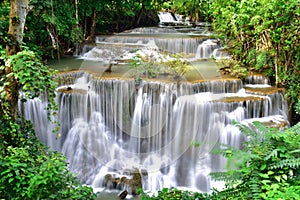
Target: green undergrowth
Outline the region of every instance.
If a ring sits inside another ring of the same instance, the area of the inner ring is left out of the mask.
[[[0,175],[0,199],[75,199],[95,199],[96,197],[91,188],[86,186],[82,186],[75,176],[68,169],[66,159],[61,153],[52,151],[47,147],[39,142],[35,135],[30,122],[25,122],[19,119],[15,122],[2,116],[0,120]]]
[[[227,159],[226,171],[211,173],[212,179],[225,182],[225,188],[221,191],[213,190],[212,194],[207,194],[195,193],[187,191],[182,191],[175,188],[171,189],[164,189],[156,195],[152,195],[142,192],[141,199],[145,200],[152,199],[162,200],[167,199],[177,200],[182,199],[188,200],[193,199],[213,199],[224,200],[249,199],[286,200],[284,199],[295,200],[300,199],[300,122],[292,127],[281,130],[274,128],[270,128],[259,122],[253,122],[251,127],[238,123],[234,123],[248,139],[243,145],[243,149],[238,149],[224,145],[225,146],[214,153],[223,154]]]

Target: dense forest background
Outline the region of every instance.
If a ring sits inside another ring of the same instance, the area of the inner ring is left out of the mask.
[[[241,78],[250,72],[259,72],[269,77],[273,85],[284,89],[292,115],[292,125],[299,121],[300,107],[300,40],[300,6],[299,0],[188,0],[112,0],[0,0],[0,101],[1,105],[0,116],[0,199],[95,199],[91,188],[81,185],[69,171],[62,155],[51,151],[37,140],[31,125],[17,114],[18,100],[25,101],[47,92],[49,116],[57,111],[54,99],[55,81],[51,78],[56,73],[46,65],[46,59],[57,59],[68,54],[72,55],[79,43],[93,43],[93,39],[96,34],[110,34],[141,26],[156,26],[158,22],[157,11],[165,11],[185,15],[192,22],[206,21],[212,23],[213,30],[221,40],[223,45],[233,58],[224,69],[228,72]],[[228,148],[223,154],[228,158],[244,156],[237,169],[225,174],[219,174],[218,178],[227,182],[227,189],[223,192],[217,192],[207,196],[199,194],[197,198],[220,199],[300,199],[299,156],[299,125],[282,131],[271,129],[256,123],[257,129],[266,134],[261,138],[244,126],[238,125],[243,132],[253,139],[248,141],[248,147],[240,151]],[[193,199],[190,193],[182,193],[177,190],[165,190],[160,194],[170,197],[181,195]],[[19,90],[25,93],[20,100]]]

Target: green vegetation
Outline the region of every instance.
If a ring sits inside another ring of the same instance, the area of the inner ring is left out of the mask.
[[[218,180],[222,180],[226,182],[226,189],[214,195],[219,199],[300,199],[300,169],[300,149],[299,145],[300,141],[300,123],[290,128],[281,131],[275,128],[269,128],[258,122],[254,122],[252,128],[242,124],[236,124],[242,132],[249,140],[243,144],[243,149],[225,148],[221,151],[226,158],[228,159],[226,172],[213,173],[212,177]]]
[[[140,190],[141,196],[141,200],[170,200],[168,199],[175,200],[192,200],[196,199],[201,200],[207,199],[209,196],[208,194],[204,194],[196,192],[185,191],[174,188],[171,189],[165,188],[160,191],[159,190],[157,195],[150,195],[141,191]]]
[[[160,76],[161,75],[165,76],[169,76],[173,79],[177,81],[181,81],[180,80],[183,76],[185,74],[191,69],[191,67],[181,56],[173,54],[174,55],[168,55],[166,54],[160,55],[152,53],[153,54],[149,54],[141,55],[139,54],[135,57],[132,60],[130,67],[133,71],[132,75],[135,79],[137,84],[139,83],[142,78],[156,78]]]
[[[47,95],[47,98],[49,102],[47,110],[49,111],[49,118],[50,116],[50,111],[54,111],[57,110],[54,100],[55,96],[54,90],[55,91],[58,84],[51,78],[55,75],[55,71],[42,64],[39,58],[35,53],[24,48],[24,50],[17,53],[18,54],[12,55],[7,57],[2,50],[2,55],[0,58],[5,65],[0,65],[0,71],[4,71],[8,69],[11,71],[7,74],[1,74],[0,81],[0,88],[1,98],[5,100],[2,104],[1,103],[1,108],[4,113],[8,115],[11,110],[11,103],[6,100],[8,95],[5,87],[9,85],[10,81],[12,81],[16,83],[17,94],[18,90],[22,90],[21,100],[24,102],[28,99],[32,99],[36,97],[41,97],[46,91]],[[15,95],[19,96],[18,94]]]
[[[244,144],[242,149],[237,149],[226,146],[220,150],[215,151],[222,154],[228,159],[226,172],[215,172],[210,175],[217,180],[225,181],[227,187],[222,191],[215,191],[211,194],[202,194],[185,191],[181,191],[177,189],[164,189],[159,192],[157,196],[153,196],[142,192],[142,199],[218,199],[231,200],[238,199],[292,199],[300,199],[300,123],[290,128],[279,130],[275,128],[267,128],[264,124],[257,122],[253,122],[253,128],[239,123],[235,124],[248,139]]]
[[[172,4],[173,4],[173,10],[177,13],[182,14],[189,17],[191,21],[211,21],[210,9],[211,3],[213,1],[203,0],[174,0]]]
[[[52,58],[60,58],[61,55],[70,54],[74,52],[76,44],[86,41],[90,42],[94,42],[94,38],[95,34],[104,33],[108,34],[122,31],[140,26],[153,26],[158,24],[158,17],[155,10],[160,10],[164,0],[141,0],[137,1],[121,0],[103,0],[99,1],[95,0],[76,0],[72,1],[62,0],[30,0],[26,9],[27,13],[26,22],[24,29],[24,41],[30,49],[42,54],[44,59]],[[10,0],[0,1],[0,37],[1,45],[11,43],[7,33],[9,22],[8,15],[9,17]]]
[[[13,102],[8,102],[6,87],[11,86],[9,81],[13,81],[17,83],[17,88],[22,89],[23,93],[21,97],[17,96],[17,99],[21,98],[21,103],[45,93],[48,92],[47,98],[49,103],[47,108],[50,115],[50,111],[55,111],[56,106],[54,101],[56,84],[52,78],[53,74],[52,70],[42,65],[39,59],[33,52],[26,49],[8,57],[4,55],[5,51],[1,51],[0,62],[0,70],[3,71],[8,68],[12,70],[7,75],[1,73],[0,89],[1,96],[0,101],[1,105],[0,126],[1,131],[0,136],[0,199],[95,199],[95,195],[90,187],[82,186],[73,174],[68,171],[66,160],[60,153],[51,151],[44,145],[39,142],[35,135],[30,122],[26,121],[20,117],[12,115],[12,111],[11,107]]]
[[[26,19],[26,7],[28,1],[25,0],[12,2],[11,7],[9,29],[8,33],[9,39],[6,37],[6,51],[0,45],[0,69],[1,73],[0,78],[0,140],[0,199],[95,199],[96,197],[91,188],[86,186],[82,186],[74,175],[69,172],[65,157],[60,153],[51,151],[36,138],[35,134],[30,122],[25,121],[18,113],[18,102],[23,103],[30,99],[38,97],[45,99],[48,103],[47,109],[49,114],[53,114],[56,110],[55,97],[55,90],[57,85],[53,78],[55,74],[54,71],[42,64],[39,56],[23,45],[23,32],[25,24],[20,22]],[[8,3],[4,1],[5,6]],[[12,19],[18,19],[16,22]]]
[[[299,38],[300,30],[300,10],[299,1],[295,0],[254,0],[240,1],[230,0],[226,1],[220,0],[213,0],[210,10],[213,20],[213,29],[224,41],[224,43],[234,60],[238,62],[240,67],[246,68],[249,71],[258,71],[264,73],[271,79],[273,84],[279,87],[287,88],[286,95],[290,101],[290,105],[299,110],[300,78],[299,80],[300,66],[300,42]]]
[[[51,151],[44,145],[38,141],[30,124],[30,122],[25,122],[19,119],[15,122],[2,116],[0,120],[0,127],[1,131],[0,136],[0,158],[0,199],[95,199],[96,197],[91,188],[86,186],[82,186],[73,174],[69,173],[65,158],[60,153]]]
[[[54,58],[74,51],[74,45],[86,41],[93,42],[95,34],[117,32],[143,25],[151,26],[158,22],[154,20],[148,23],[149,16],[156,15],[154,11],[164,9],[172,10],[190,17],[191,21],[198,20],[212,21],[213,29],[219,36],[233,58],[229,72],[236,76],[242,77],[252,71],[258,71],[267,75],[275,86],[286,88],[286,95],[297,114],[300,115],[300,46],[299,42],[300,8],[298,0],[247,0],[243,1],[229,0],[196,0],[141,0],[137,1],[121,0],[108,1],[80,0],[69,1],[65,0],[20,0],[14,2],[23,3],[23,18],[11,14],[10,0],[2,0],[0,4],[0,119],[0,199],[94,199],[95,195],[90,187],[82,186],[68,170],[65,159],[61,154],[50,150],[38,141],[30,124],[17,115],[18,100],[24,102],[31,98],[40,97],[48,100],[48,112],[54,114],[57,109],[54,100],[55,82],[53,78],[56,73],[44,64],[41,59]],[[226,188],[222,191],[215,191],[211,194],[193,193],[176,189],[164,189],[155,196],[142,195],[142,199],[300,199],[300,129],[300,124],[284,130],[268,128],[259,123],[254,123],[255,131],[241,124],[236,124],[249,139],[241,150],[226,147],[219,152],[228,158],[228,171],[211,174],[215,179],[226,181]],[[183,76],[190,66],[181,58],[174,56],[172,60],[165,62],[155,60],[155,56],[144,56],[137,57],[132,66],[137,80],[144,78],[153,78],[164,73],[176,78]],[[8,33],[10,25],[19,26],[18,33]],[[9,16],[14,20],[9,24]],[[22,26],[21,19],[27,22]],[[24,95],[18,94],[21,89]]]

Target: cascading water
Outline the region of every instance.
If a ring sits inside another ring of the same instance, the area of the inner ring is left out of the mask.
[[[178,23],[182,22],[182,17],[179,15],[169,12],[160,12],[159,11],[158,16],[160,20],[160,23]]]
[[[217,43],[214,41],[209,39],[209,40],[204,41],[203,43],[198,46],[196,54],[196,58],[204,58],[206,59],[211,57],[213,52],[214,52],[215,49],[219,48]]]
[[[123,57],[127,57],[127,54],[137,49],[155,49],[172,53],[181,53],[190,54],[190,60],[198,59],[209,58],[214,54],[217,59],[219,56],[223,57],[224,55],[213,52],[221,47],[216,42],[208,38],[211,36],[205,32],[207,31],[201,27],[196,29],[192,32],[188,33],[179,29],[175,30],[171,29],[153,27],[151,28],[139,28],[117,34],[112,37],[104,36],[96,36],[96,42],[97,46],[86,46],[82,49],[81,56],[85,59],[93,59],[102,60],[102,61],[115,59],[119,60]]]
[[[254,77],[246,79],[249,84],[245,85],[238,79],[224,79],[215,77],[211,80],[191,81],[187,78],[180,81],[165,81],[143,80],[137,86],[134,80],[120,76],[116,78],[79,71],[74,71],[60,75],[57,99],[59,106],[59,112],[57,117],[61,122],[60,135],[51,134],[51,124],[47,120],[47,114],[43,109],[45,103],[36,99],[26,102],[22,106],[25,117],[33,121],[38,136],[41,140],[54,149],[61,151],[67,156],[70,169],[77,174],[81,182],[91,185],[95,188],[126,189],[134,193],[134,181],[135,173],[139,174],[141,187],[146,190],[154,191],[167,187],[184,187],[208,192],[213,187],[220,187],[218,183],[212,181],[209,176],[210,172],[223,170],[226,161],[223,157],[211,154],[212,150],[225,143],[239,148],[245,139],[235,126],[230,125],[232,120],[243,122],[251,119],[281,123],[286,120],[287,107],[282,94],[274,89],[270,92],[263,92],[266,86],[264,81],[256,81]],[[134,44],[138,44],[141,51],[149,50],[148,43],[154,41],[151,48],[155,52],[173,49],[177,52],[175,43],[181,40],[180,48],[187,53],[194,52],[204,45],[197,36],[189,38],[190,44],[184,43],[182,39],[166,37],[155,35],[156,39],[150,39],[150,35],[158,29],[147,30],[147,37],[141,37],[136,33],[144,29],[131,31],[108,39],[100,39],[106,42],[111,52],[116,52],[116,46],[122,43],[126,48],[119,49],[121,55],[110,54],[119,59],[134,53],[131,48]],[[104,61],[106,47],[102,44],[103,50],[96,56],[90,55],[92,50],[82,55],[86,58],[88,54],[99,62]],[[212,48],[203,58],[208,58],[215,48]],[[199,73],[203,77],[210,69]],[[168,48],[158,42],[169,44]],[[199,70],[195,63],[195,70]],[[194,50],[185,50],[190,48]]]

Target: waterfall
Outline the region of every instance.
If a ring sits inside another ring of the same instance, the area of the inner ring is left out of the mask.
[[[178,187],[182,186],[209,192],[211,187],[218,187],[218,183],[211,181],[208,175],[211,171],[222,171],[226,161],[223,157],[209,153],[223,143],[239,147],[245,139],[237,129],[230,124],[233,119],[241,122],[248,119],[272,117],[281,121],[286,117],[276,117],[286,115],[286,104],[281,93],[259,95],[246,93],[241,80],[220,80],[195,83],[170,83],[142,81],[136,90],[135,80],[103,79],[97,79],[85,72],[70,72],[69,76],[75,79],[59,87],[57,97],[59,108],[58,118],[61,122],[60,138],[55,135],[51,135],[51,126],[47,119],[42,102],[35,99],[25,103],[25,117],[34,121],[34,126],[40,139],[48,145],[55,149],[63,152],[68,158],[70,169],[77,174],[82,183],[90,184],[94,187],[103,187],[109,185],[111,189],[113,184],[105,181],[105,175],[112,175],[118,179],[124,176],[129,177],[128,171],[136,168],[144,171],[146,175],[142,177],[144,190],[158,190],[164,187]],[[199,147],[192,146],[192,142],[199,142]],[[71,91],[64,90],[63,87],[72,87]],[[63,80],[69,75],[64,73],[61,78]]]
[[[196,58],[202,58],[206,59],[211,57],[213,54],[214,50],[218,48],[218,47],[217,43],[212,40],[207,40],[205,41],[198,46],[196,54]]]
[[[210,58],[214,51],[215,50],[220,48],[215,41],[209,39],[209,34],[206,34],[205,30],[199,28],[193,31],[197,33],[192,33],[180,32],[180,30],[167,29],[152,27],[154,28],[139,28],[128,31],[110,36],[96,36],[96,42],[97,46],[93,46],[85,45],[81,52],[81,58],[86,59],[93,59],[99,61],[104,61],[109,60],[118,59],[123,57],[129,53],[137,49],[145,49],[154,47],[159,50],[163,52],[176,53],[184,53],[193,55],[196,59]]]
[[[180,20],[180,19],[179,15],[176,15],[170,12],[159,12],[158,14],[160,21],[160,23],[172,23],[179,22]]]
[[[267,79],[268,78],[262,75],[250,75],[245,78],[245,83],[250,84],[269,84],[269,80]]]
[[[212,150],[217,149],[223,144],[241,148],[244,137],[236,127],[232,125],[232,120],[244,123],[249,123],[254,120],[276,125],[287,124],[287,103],[284,99],[282,91],[269,85],[267,79],[261,76],[250,76],[243,80],[225,77],[218,73],[216,64],[211,66],[204,60],[216,55],[218,50],[222,49],[217,40],[209,39],[209,35],[204,34],[203,30],[196,27],[190,34],[185,30],[151,27],[153,28],[140,28],[109,36],[97,36],[97,46],[85,46],[81,55],[81,59],[94,61],[95,72],[86,72],[87,63],[78,70],[63,72],[56,77],[59,83],[56,98],[59,108],[58,114],[52,117],[61,122],[60,130],[56,133],[51,133],[53,126],[47,119],[46,104],[43,100],[35,99],[18,104],[25,118],[32,121],[38,138],[53,149],[60,151],[66,155],[71,171],[77,174],[80,181],[96,188],[127,190],[134,194],[136,181],[145,190],[156,191],[166,187],[180,187],[207,192],[214,187],[221,188],[224,184],[210,180],[209,172],[223,171],[227,159],[219,155],[211,154]],[[179,81],[161,79],[157,80],[141,80],[138,85],[132,78],[127,78],[129,73],[127,62],[139,53],[145,55],[149,53],[158,58],[166,51],[173,53],[184,53],[188,60],[195,69]],[[111,73],[102,72],[106,63],[117,63]],[[139,180],[132,180],[137,176]],[[119,73],[126,70],[125,74]]]

